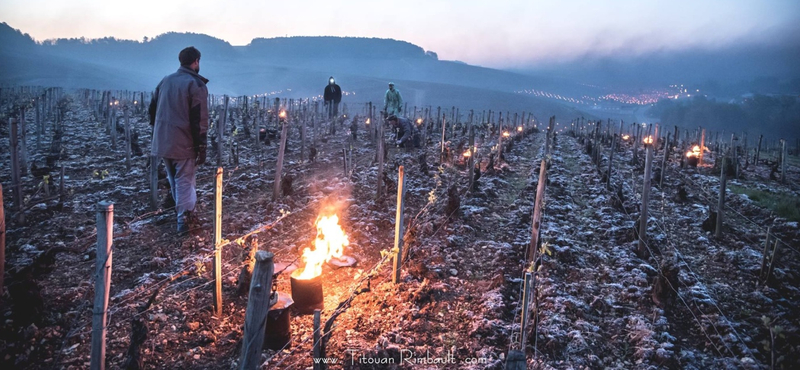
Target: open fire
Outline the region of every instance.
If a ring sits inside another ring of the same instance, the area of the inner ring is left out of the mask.
[[[311,279],[320,275],[322,271],[322,264],[329,261],[335,257],[337,258],[343,256],[344,247],[350,244],[347,236],[339,224],[339,220],[336,214],[331,216],[319,216],[316,222],[317,236],[314,242],[314,249],[305,248],[302,256],[305,266],[299,269],[300,273],[295,278],[302,280]]]
[[[686,156],[689,158],[693,158],[691,157],[697,158],[700,156],[701,150],[699,145],[694,145],[692,149],[689,151],[687,151]]]

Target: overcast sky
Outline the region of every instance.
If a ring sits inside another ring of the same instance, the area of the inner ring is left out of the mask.
[[[96,38],[109,36],[139,40],[171,31],[203,33],[226,40],[234,45],[246,45],[255,37],[327,35],[390,38],[407,41],[438,53],[440,59],[455,60],[495,68],[522,67],[559,60],[568,60],[584,55],[635,55],[653,51],[695,48],[722,48],[736,44],[790,43],[797,45],[800,32],[800,0],[459,0],[414,0],[386,2],[361,0],[351,1],[298,0],[294,1],[208,1],[174,2],[162,0],[109,1],[69,0],[0,0],[0,20],[38,40],[79,37]]]

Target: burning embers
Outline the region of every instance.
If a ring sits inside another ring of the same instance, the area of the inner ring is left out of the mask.
[[[320,309],[324,307],[321,275],[322,271],[322,264],[329,261],[333,258],[342,258],[344,247],[350,244],[347,236],[339,224],[338,215],[319,216],[316,222],[317,236],[314,242],[314,249],[305,248],[302,256],[305,266],[292,272],[291,279],[292,298],[295,302],[295,307],[301,314],[311,313],[316,309]]]

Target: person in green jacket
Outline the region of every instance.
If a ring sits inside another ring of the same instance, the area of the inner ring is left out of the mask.
[[[385,117],[392,115],[399,115],[402,110],[403,100],[399,90],[395,89],[393,82],[389,82],[389,88],[386,92],[384,102],[384,109]]]

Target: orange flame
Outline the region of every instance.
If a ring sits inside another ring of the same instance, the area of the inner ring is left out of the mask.
[[[645,144],[652,144],[653,142],[654,141],[652,136],[648,136],[642,139]]]
[[[502,133],[503,137],[509,137],[510,135],[510,133],[506,131]]]
[[[418,118],[416,121],[416,122],[419,126],[420,123],[421,125],[423,121],[422,118]]]
[[[279,113],[279,117],[282,118],[286,118],[287,114],[285,110],[283,110]]]
[[[369,123],[370,125],[370,120],[371,119],[367,118],[365,123],[368,125]]]
[[[523,127],[522,126],[518,126],[517,129],[518,132],[522,132],[523,131]]]
[[[463,155],[466,159],[467,158],[471,157],[472,153],[471,155],[471,150],[468,150],[463,153]]]
[[[339,224],[339,220],[336,214],[331,216],[319,216],[316,222],[317,232],[317,237],[314,243],[314,250],[307,248],[304,249],[302,257],[305,264],[300,275],[295,278],[299,279],[311,279],[320,275],[322,271],[322,264],[334,257],[341,257],[345,246],[349,245],[349,241],[347,236]]]
[[[622,136],[622,139],[626,141],[630,139],[630,136],[626,134]]]
[[[699,145],[695,145],[692,149],[693,150],[687,151],[686,156],[690,158],[693,157],[699,157],[700,155],[701,150]]]

